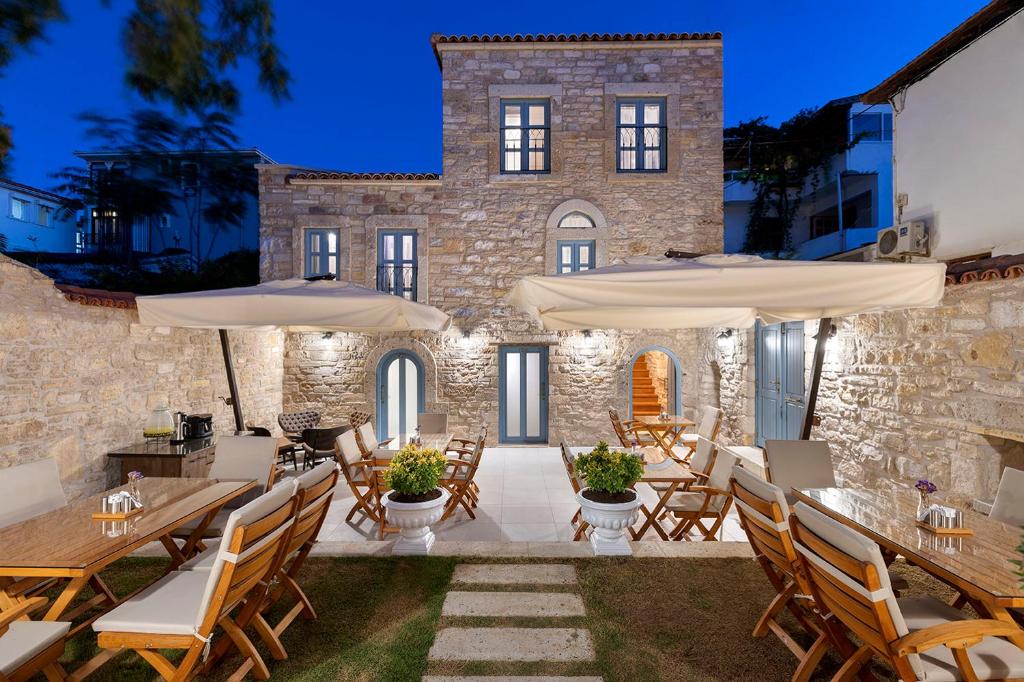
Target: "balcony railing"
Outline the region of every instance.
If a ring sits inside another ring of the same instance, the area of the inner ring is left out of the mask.
[[[417,301],[417,284],[418,266],[411,264],[385,264],[377,267],[377,290],[383,292],[404,297],[409,300]]]

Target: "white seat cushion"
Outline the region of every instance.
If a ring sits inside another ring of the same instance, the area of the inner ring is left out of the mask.
[[[968,649],[969,658],[980,680],[999,680],[1024,678],[1024,652],[1006,640],[993,637],[987,637],[978,644]],[[935,625],[966,619],[963,613],[934,598],[921,597],[917,598],[902,598],[897,600],[908,628],[912,632]],[[951,650],[942,645],[919,654],[926,682],[959,682],[963,679],[955,662]]]
[[[177,570],[184,571],[194,571],[198,570],[205,571],[210,571],[214,566],[219,551],[219,547],[211,547],[180,565]]]
[[[6,633],[0,636],[0,673],[10,676],[20,667],[54,643],[67,635],[71,624],[67,622],[35,621],[16,621],[11,623]]]
[[[235,510],[229,509],[222,509],[205,529],[202,535],[203,538],[218,538],[222,536],[230,513]],[[183,525],[171,533],[172,537],[179,538],[188,538],[204,517],[200,517]],[[289,481],[289,485],[295,486],[293,482]]]
[[[700,510],[706,498],[706,494],[699,492],[679,492],[673,494],[666,505],[665,509],[673,512],[696,512]],[[709,510],[715,510],[709,504]]]
[[[180,571],[171,573],[133,597],[129,599],[95,621],[92,626],[95,632],[135,632],[153,634],[190,635],[194,633],[210,573],[206,571]]]
[[[681,434],[679,437],[677,442],[680,444],[692,445],[696,445],[698,437],[698,434],[694,433],[690,433],[686,434]]]

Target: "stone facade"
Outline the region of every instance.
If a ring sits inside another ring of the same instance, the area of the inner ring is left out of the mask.
[[[558,238],[594,239],[598,266],[634,256],[659,255],[670,249],[714,253],[722,250],[722,81],[721,40],[709,39],[658,42],[482,44],[437,44],[443,79],[443,172],[440,177],[376,176],[319,172],[279,165],[261,167],[261,277],[271,279],[303,275],[303,229],[327,227],[339,229],[341,237],[340,277],[374,287],[378,229],[415,229],[418,236],[419,300],[438,307],[453,316],[453,329],[441,334],[375,336],[290,334],[286,340],[284,401],[286,409],[319,408],[334,422],[356,408],[374,411],[376,363],[388,349],[403,348],[416,352],[428,374],[425,410],[448,412],[453,428],[466,433],[488,424],[494,443],[498,432],[498,349],[501,344],[535,344],[549,347],[549,442],[613,437],[605,410],[611,406],[628,415],[630,363],[636,353],[653,345],[672,351],[684,372],[683,403],[689,409],[697,404],[701,335],[697,332],[560,334],[545,332],[507,305],[504,298],[522,276],[555,272],[555,245]],[[664,96],[667,115],[667,171],[663,173],[617,173],[615,169],[616,99],[629,96]],[[544,98],[550,103],[551,170],[543,175],[503,175],[499,168],[499,111],[502,98]],[[558,219],[572,211],[582,211],[594,222],[593,228],[558,228]]]
[[[105,456],[106,451],[141,440],[142,428],[150,410],[164,405],[185,412],[213,412],[216,431],[234,430],[231,412],[217,397],[229,395],[217,332],[140,326],[135,310],[90,306],[69,302],[50,280],[37,271],[0,255],[0,436],[0,468],[45,457],[57,458],[65,490],[70,498],[103,490],[116,482],[118,471]],[[239,387],[247,421],[256,424],[276,425],[276,416],[281,410],[283,338],[276,332],[232,332],[232,341]]]

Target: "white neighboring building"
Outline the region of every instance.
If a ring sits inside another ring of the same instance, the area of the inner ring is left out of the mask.
[[[794,258],[805,260],[821,259],[875,243],[878,229],[890,226],[893,220],[892,187],[892,109],[887,103],[868,105],[858,102],[859,95],[831,100],[817,111],[820,115],[836,108],[845,109],[846,131],[839,132],[858,142],[845,152],[835,156],[824,170],[817,188],[807,184],[790,233]],[[743,171],[727,171],[725,175],[725,252],[742,252],[745,243],[750,206],[755,196],[754,183],[739,182]]]
[[[1020,203],[1024,185],[1024,10],[1020,1],[1000,0],[992,2],[862,98],[867,105],[892,103],[895,111],[894,161],[897,216],[902,221],[923,220],[930,234],[931,256],[943,261],[978,256],[1024,253],[1024,213]]]
[[[59,209],[66,200],[61,196],[48,191],[0,178],[0,234],[5,238],[0,240],[0,246],[6,241],[5,251],[23,251],[71,253],[76,252],[76,216],[66,215]]]

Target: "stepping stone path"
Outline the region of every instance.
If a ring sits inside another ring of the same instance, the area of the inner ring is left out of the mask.
[[[447,595],[441,610],[444,617],[543,618],[581,617],[586,614],[582,598],[575,592],[530,591],[528,586],[555,586],[573,590],[577,584],[575,567],[563,564],[461,564],[455,567],[452,582],[460,586],[523,586],[523,591],[486,591],[452,590]],[[570,627],[445,627],[437,635],[429,654],[430,661],[467,662],[546,662],[557,663],[594,661],[595,653],[589,629]],[[424,676],[424,682],[601,682],[601,677],[561,676],[493,676]]]

